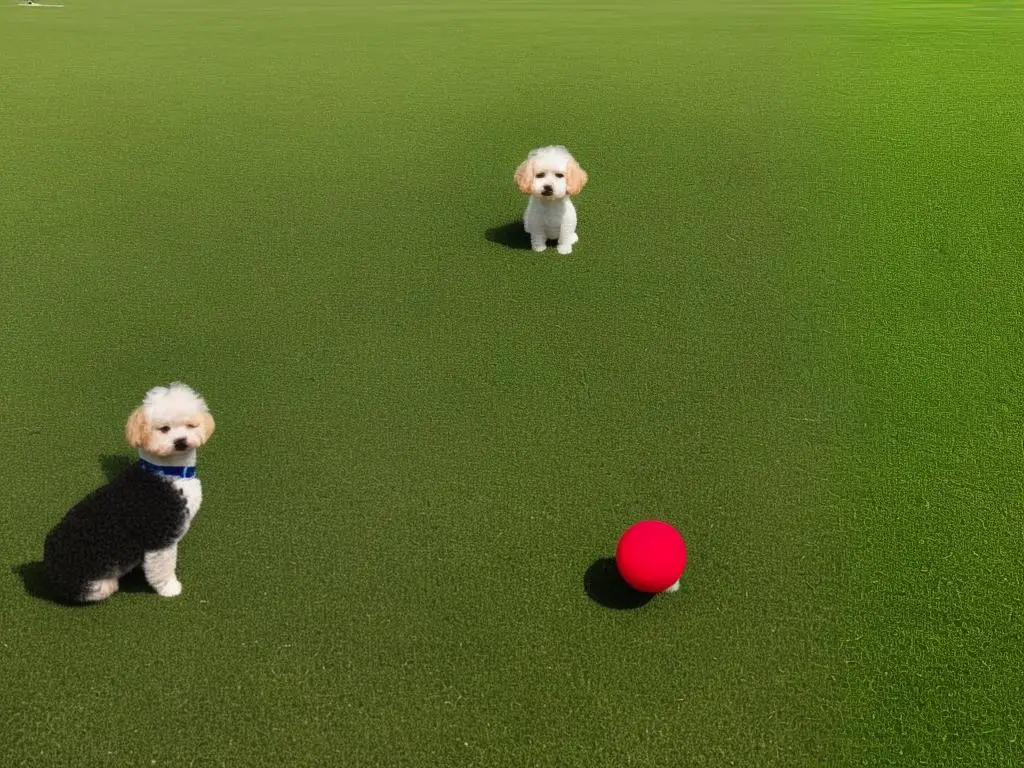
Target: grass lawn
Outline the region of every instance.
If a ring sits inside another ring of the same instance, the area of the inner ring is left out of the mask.
[[[1020,2],[487,1],[66,0],[64,8],[0,7],[0,427],[4,431],[0,604],[0,766],[460,767],[1018,766],[1024,763],[1024,488],[1022,482],[1024,7]],[[135,587],[89,609],[64,608],[33,594],[31,574],[49,527],[128,456],[121,425],[148,387],[182,379],[208,396],[219,430],[200,457],[205,506],[181,548],[182,597],[169,601]],[[681,591],[627,611],[588,597],[585,582],[628,524],[645,516],[669,519],[686,535],[690,558]],[[516,223],[525,205],[510,176],[532,146],[567,143],[591,177],[578,201],[580,241],[571,257],[523,250]]]

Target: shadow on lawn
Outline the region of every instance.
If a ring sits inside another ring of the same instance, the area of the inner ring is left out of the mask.
[[[619,573],[614,558],[601,558],[593,563],[587,570],[584,576],[584,590],[590,599],[605,607],[618,610],[627,610],[639,608],[648,603],[654,595],[637,591],[628,585]]]
[[[11,570],[22,582],[26,594],[38,599],[60,604],[81,605],[77,603],[69,603],[55,596],[51,590],[43,561],[33,561],[13,566]],[[137,460],[130,456],[101,454],[99,458],[100,467],[107,482],[111,482]],[[121,578],[119,592],[152,592],[140,569],[135,569]]]
[[[521,219],[500,226],[487,229],[485,236],[488,241],[500,244],[508,248],[519,250],[531,250],[531,244],[530,238],[525,230]]]
[[[63,599],[54,594],[50,585],[43,562],[39,561],[33,561],[14,566],[11,570],[21,580],[26,594],[37,599],[57,604],[77,607],[90,604],[71,602]],[[120,580],[119,592],[133,593],[154,592],[146,581],[141,569],[137,568],[124,576]]]
[[[99,463],[102,471],[107,482],[111,482],[122,473],[138,459],[136,458],[124,455],[117,455],[101,454],[99,457]]]
[[[40,561],[35,561],[14,566],[11,570],[22,582],[26,594],[36,598],[53,602],[62,602],[54,597],[51,593],[45,570],[44,564]]]

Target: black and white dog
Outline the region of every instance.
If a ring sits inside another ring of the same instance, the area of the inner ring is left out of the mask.
[[[182,586],[176,575],[177,545],[188,529],[202,502],[201,484],[196,474],[196,452],[211,436],[216,426],[205,401],[185,384],[177,383],[151,389],[126,423],[125,434],[128,443],[139,452],[139,460],[110,483],[98,489],[74,506],[48,535],[44,547],[44,566],[56,598],[76,603],[101,601],[117,591],[120,577],[140,565],[149,584],[161,596],[172,597],[181,594]]]

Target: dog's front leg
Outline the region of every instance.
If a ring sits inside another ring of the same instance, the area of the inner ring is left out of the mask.
[[[544,222],[542,216],[538,222],[537,212],[535,208],[536,203],[531,199],[527,206],[523,219],[524,230],[530,237],[532,250],[536,252],[543,252],[546,248],[546,238]]]
[[[148,582],[159,595],[166,597],[172,597],[180,595],[183,588],[176,576],[177,546],[176,544],[161,550],[157,550],[145,553],[143,563],[143,571]]]
[[[531,238],[531,247],[534,252],[542,252],[546,250],[547,244],[544,227],[540,226],[541,227],[534,227],[532,231],[528,230]]]
[[[573,245],[577,242],[578,238],[575,231],[576,227],[577,219],[574,208],[569,203],[560,223],[557,250],[560,255],[567,255],[571,254]]]

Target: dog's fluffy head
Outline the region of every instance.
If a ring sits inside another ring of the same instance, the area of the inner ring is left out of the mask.
[[[514,181],[522,193],[531,195],[543,201],[557,200],[578,194],[587,182],[588,176],[564,146],[549,146],[532,150],[515,173]]]
[[[205,443],[214,432],[215,422],[204,399],[183,383],[173,383],[166,387],[159,386],[152,389],[146,394],[142,404],[132,412],[125,427],[125,436],[130,445],[155,456],[167,458],[194,450]]]

